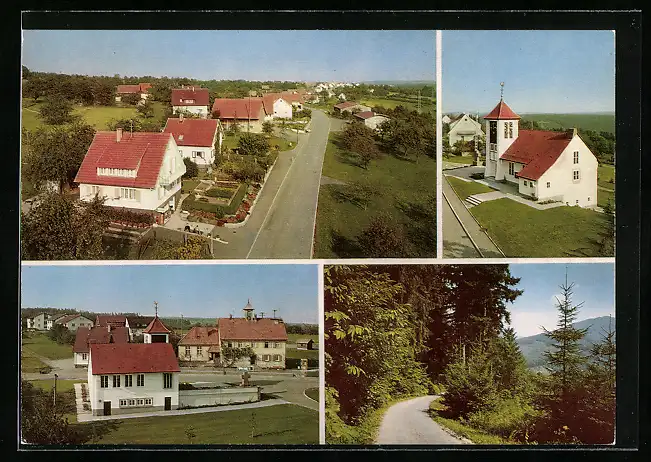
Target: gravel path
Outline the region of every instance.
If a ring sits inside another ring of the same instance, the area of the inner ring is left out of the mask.
[[[442,429],[442,427],[432,420],[428,413],[429,405],[437,396],[430,395],[404,401],[391,406],[386,413],[381,424],[376,441],[377,444],[464,444],[464,441],[458,439]]]

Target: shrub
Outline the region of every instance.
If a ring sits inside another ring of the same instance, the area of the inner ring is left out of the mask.
[[[139,225],[149,225],[153,224],[155,220],[153,215],[149,213],[130,210],[125,208],[105,207],[106,212],[109,220],[119,222],[124,222]]]
[[[236,190],[235,189],[219,188],[214,187],[203,193],[207,196],[219,198],[225,198],[230,199],[233,195]]]
[[[295,370],[301,367],[301,359],[297,358],[285,358],[285,365],[286,369],[290,369]],[[308,368],[314,368],[319,366],[318,359],[308,358]]]
[[[198,166],[195,162],[188,158],[184,158],[183,160],[186,168],[186,172],[183,176],[183,178],[194,178],[198,176],[199,172]]]
[[[509,439],[516,438],[520,440],[525,440],[526,436],[522,430],[532,426],[537,419],[541,416],[541,412],[534,409],[531,404],[520,399],[514,398],[507,399],[499,400],[490,408],[477,411],[467,416],[467,422],[473,427],[484,431],[491,434],[497,435]]]
[[[469,176],[473,179],[484,179],[484,173],[478,172],[477,173],[473,173]]]

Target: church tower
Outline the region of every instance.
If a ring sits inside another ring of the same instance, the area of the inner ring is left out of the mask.
[[[250,299],[248,299],[247,304],[243,309],[245,316],[246,320],[252,320],[254,317],[254,309],[250,302]]]
[[[494,177],[496,181],[504,179],[503,167],[499,159],[518,136],[520,116],[515,113],[511,109],[503,100],[503,94],[504,84],[502,81],[501,86],[501,97],[499,102],[491,112],[484,116],[486,133],[485,154],[485,177]]]

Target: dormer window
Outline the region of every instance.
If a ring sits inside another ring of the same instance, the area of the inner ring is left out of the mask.
[[[97,167],[97,176],[110,176],[132,178],[136,178],[136,170],[132,169],[103,168]]]

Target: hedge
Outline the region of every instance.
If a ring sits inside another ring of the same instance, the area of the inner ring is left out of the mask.
[[[205,192],[204,194],[207,196],[219,198],[225,198],[230,199],[233,195],[235,191],[234,189],[218,188],[213,187]]]
[[[292,369],[294,370],[300,368],[301,364],[301,359],[297,358],[285,358],[285,365],[286,369]],[[308,368],[314,368],[319,366],[318,359],[308,358]]]
[[[243,183],[239,187],[237,191],[233,196],[230,205],[226,206],[204,202],[194,199],[194,196],[188,196],[183,202],[183,208],[187,210],[199,210],[216,214],[217,219],[221,218],[225,215],[232,215],[236,213],[245,195],[248,188],[247,184]]]
[[[155,220],[153,214],[144,212],[139,212],[124,208],[106,207],[105,208],[109,220],[119,222],[124,222],[138,224],[144,224],[149,225],[153,224]]]

